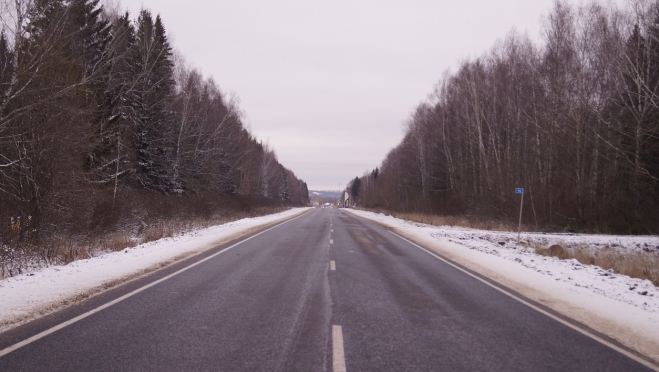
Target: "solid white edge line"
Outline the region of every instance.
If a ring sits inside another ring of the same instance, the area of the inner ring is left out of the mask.
[[[559,322],[604,345],[609,347],[655,371],[659,371],[659,367],[618,346],[567,321],[513,294],[491,283],[448,261],[440,256],[394,232],[389,231],[394,235],[453,267],[478,280],[485,284],[510,297],[539,312]]]
[[[336,265],[334,260],[331,260],[330,263],[330,270],[332,271],[336,271]]]
[[[342,327],[338,325],[333,325],[332,328],[333,364],[333,372],[346,372],[344,348],[342,331]]]
[[[280,226],[303,216],[307,212],[304,212],[297,216],[282,222],[232,245],[212,255],[183,268],[171,274],[156,281],[152,282],[129,293],[69,320],[59,324],[0,351],[0,357],[8,354],[18,349],[42,338],[81,320],[105,309],[162,282],[180,274],[229,250],[260,235]]]

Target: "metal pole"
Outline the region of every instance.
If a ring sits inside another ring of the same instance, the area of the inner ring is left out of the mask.
[[[517,242],[519,245],[520,241],[521,229],[522,216],[523,206],[524,192],[522,192],[521,197],[520,212],[518,230],[518,238]]]

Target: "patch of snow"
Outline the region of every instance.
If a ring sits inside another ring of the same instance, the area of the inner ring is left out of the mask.
[[[348,209],[350,213],[383,224],[405,237],[433,251],[506,286],[529,298],[582,323],[654,359],[659,361],[659,289],[650,281],[633,278],[593,265],[584,265],[573,259],[566,260],[538,255],[530,246],[547,247],[556,243],[564,247],[577,246],[583,249],[611,249],[621,254],[642,252],[649,255],[659,255],[659,236],[626,236],[569,234],[522,233],[522,240],[526,245],[517,245],[517,233],[489,231],[447,226],[438,227],[399,219],[379,213]]]
[[[310,208],[295,208],[281,213],[253,218],[248,218],[212,227],[187,232],[173,238],[166,238],[118,251],[104,254],[88,259],[75,261],[67,265],[47,267],[22,275],[0,280],[0,330],[4,330],[33,317],[56,309],[63,303],[86,297],[90,294],[101,291],[102,287],[122,282],[143,273],[152,271],[164,264],[199,253],[246,233],[255,228],[282,220],[304,212]]]

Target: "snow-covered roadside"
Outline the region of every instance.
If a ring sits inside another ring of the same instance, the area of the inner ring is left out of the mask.
[[[53,266],[0,281],[0,331],[4,331],[25,321],[52,311],[78,300],[100,292],[107,288],[153,271],[167,264],[204,251],[225,242],[246,234],[256,228],[275,223],[307,211],[310,208],[295,208],[281,213],[253,218],[249,218],[186,233],[176,237],[163,239],[120,251],[106,254],[88,259],[76,261],[64,266]]]
[[[390,228],[399,234],[431,250],[514,290],[525,296],[614,339],[659,362],[659,290],[650,281],[637,279],[607,271],[593,265],[583,265],[575,260],[560,260],[554,257],[538,256],[534,250],[515,245],[517,234],[451,227],[438,227],[411,222],[380,214],[356,210],[348,210],[353,214],[377,222]],[[595,235],[531,234],[527,239],[545,244],[574,244],[587,245],[593,249],[614,248],[620,252],[644,250],[647,254],[658,254],[643,249],[659,247],[659,237],[630,237]]]

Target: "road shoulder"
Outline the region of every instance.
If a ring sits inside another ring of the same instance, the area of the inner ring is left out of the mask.
[[[215,248],[238,241],[308,212],[311,208],[296,208],[282,213],[237,221],[192,232],[180,237],[163,239],[145,244],[129,249],[75,262],[64,266],[52,266],[27,275],[22,275],[0,281],[0,334],[32,321],[65,309],[178,264],[192,260]]]

